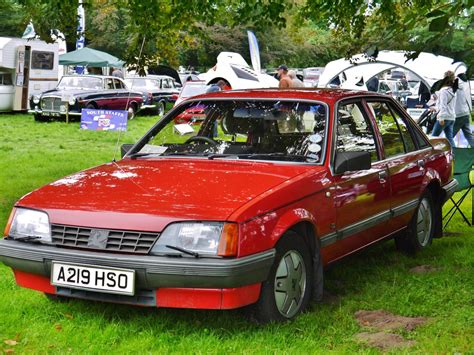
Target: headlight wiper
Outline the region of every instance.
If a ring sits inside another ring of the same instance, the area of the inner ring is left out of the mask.
[[[198,258],[200,257],[199,253],[183,248],[175,246],[169,245],[165,245],[167,248],[182,252],[183,253],[193,256],[196,258]]]

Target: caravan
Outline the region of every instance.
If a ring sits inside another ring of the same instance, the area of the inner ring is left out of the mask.
[[[25,111],[29,109],[29,97],[33,95],[38,94],[56,87],[58,80],[58,44],[49,44],[43,41],[35,39],[31,40],[15,38],[0,37],[0,112],[17,111]]]

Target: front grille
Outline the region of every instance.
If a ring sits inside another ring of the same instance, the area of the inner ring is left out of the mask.
[[[61,225],[51,224],[52,242],[58,246],[93,249],[95,250],[110,251],[144,254],[148,254],[150,250],[159,236],[159,233],[131,231],[98,229]]]
[[[41,99],[41,109],[44,111],[60,112],[61,108],[61,105],[65,106],[66,103],[61,101],[61,98],[57,97],[45,97]]]

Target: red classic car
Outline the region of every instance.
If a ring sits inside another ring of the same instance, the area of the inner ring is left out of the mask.
[[[251,305],[253,317],[261,322],[289,320],[306,309],[310,301],[322,297],[324,266],[380,240],[393,238],[400,249],[413,253],[428,246],[434,238],[441,237],[441,206],[458,185],[452,177],[452,154],[448,142],[441,138],[430,141],[395,100],[373,93],[336,90],[266,90],[227,91],[204,95],[183,102],[166,115],[136,144],[123,147],[124,159],[86,170],[51,183],[21,198],[15,205],[0,244],[0,260],[12,268],[18,285],[43,292],[51,298],[77,298],[158,307],[230,309]],[[205,120],[176,130],[175,117],[194,107],[204,107]]]

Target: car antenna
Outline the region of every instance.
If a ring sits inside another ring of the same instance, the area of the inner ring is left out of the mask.
[[[122,130],[120,130],[119,133],[114,151],[114,153],[112,161],[114,164],[116,161],[116,156],[121,138],[122,134]],[[140,61],[142,54],[146,37],[145,35],[143,38],[143,40],[141,45],[140,52],[138,58],[138,63],[140,63]],[[133,90],[134,80],[132,80],[132,84],[130,88],[129,93],[125,107],[126,110],[127,108],[130,100],[131,92],[132,88]]]

